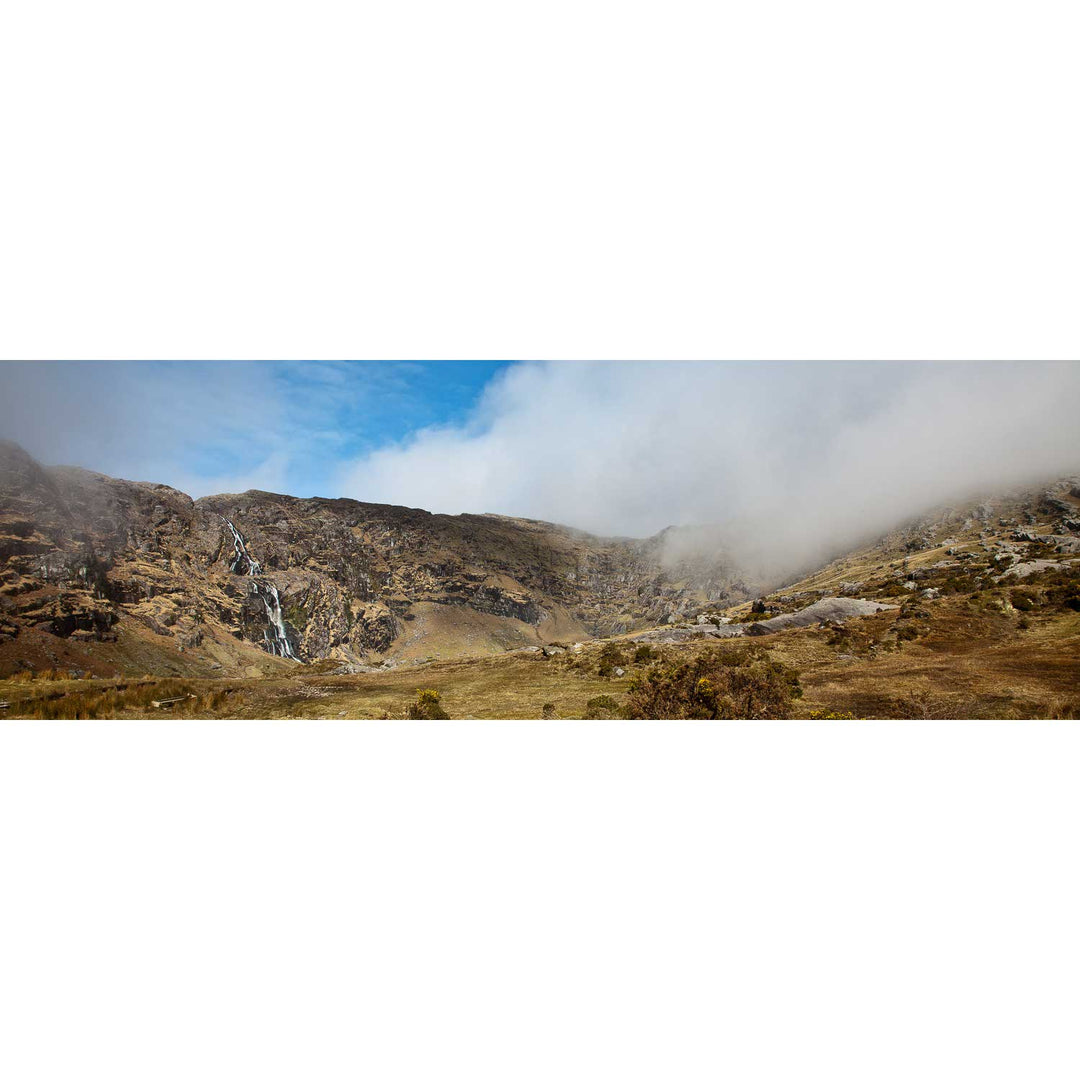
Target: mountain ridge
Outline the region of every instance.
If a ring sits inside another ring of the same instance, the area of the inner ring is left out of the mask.
[[[304,499],[256,491],[194,499],[166,485],[119,480],[78,468],[42,466],[16,446],[0,443],[0,706],[6,714],[48,717],[141,716],[161,705],[173,715],[347,717],[433,715],[519,717],[730,715],[828,717],[1080,717],[1080,476],[939,505],[796,575],[751,581],[714,545],[725,534],[715,527],[664,531],[644,540],[598,538],[566,526],[489,514],[450,515],[351,500]],[[743,686],[739,701],[718,698]],[[689,698],[665,698],[678,685]]]
[[[266,649],[268,624],[276,620],[264,608],[258,582],[228,569],[229,528],[238,530],[260,567],[259,579],[279,597],[287,652],[307,662],[329,659],[356,666],[468,652],[490,652],[566,638],[592,638],[665,620],[704,602],[736,601],[753,593],[719,554],[685,578],[658,558],[656,539],[602,538],[556,523],[491,514],[441,515],[426,510],[346,499],[304,498],[257,490],[193,498],[169,485],[119,479],[74,466],[43,466],[14,443],[0,443],[0,615],[5,639],[40,631],[72,642],[114,644],[126,635],[150,635],[185,658],[181,668],[266,666],[238,645]]]

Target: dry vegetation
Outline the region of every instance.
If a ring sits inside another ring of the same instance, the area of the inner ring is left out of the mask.
[[[77,647],[30,629],[3,648],[27,666],[0,680],[1,716],[48,718],[224,717],[229,718],[560,718],[790,717],[820,719],[881,718],[1080,718],[1080,563],[1040,539],[1006,543],[1017,522],[992,529],[977,524],[960,542],[947,539],[951,524],[914,543],[905,533],[844,557],[757,603],[715,612],[743,621],[803,607],[824,595],[846,595],[892,603],[893,609],[843,623],[791,629],[761,638],[695,639],[678,644],[648,645],[622,638],[537,649],[444,658],[355,674],[336,674],[332,660],[297,666],[249,649],[255,658],[246,668],[237,662],[215,677],[186,654],[169,659],[168,675],[120,678],[118,670],[152,671],[163,653],[152,635],[121,634],[117,641]],[[1018,563],[1024,575],[1005,572]],[[178,699],[158,709],[152,703]]]
[[[983,718],[1080,718],[1080,612],[1036,604],[1024,612],[1014,607],[1007,588],[911,604],[836,627],[793,629],[762,639],[737,639],[634,648],[597,642],[552,658],[523,652],[445,661],[358,675],[318,674],[299,668],[294,676],[251,679],[62,679],[20,676],[0,682],[0,698],[11,702],[6,715],[44,718],[151,717],[435,718],[439,711],[452,718],[584,718],[705,716]],[[776,671],[764,708],[736,695],[728,674],[752,675],[768,684],[771,665]],[[707,692],[693,701],[674,686],[707,678],[719,707],[711,710]],[[801,698],[774,693],[788,672],[796,673]],[[150,702],[180,696],[178,703],[156,710]],[[439,696],[425,708],[421,691],[432,691]],[[1039,595],[1038,585],[1025,585],[1025,594]]]

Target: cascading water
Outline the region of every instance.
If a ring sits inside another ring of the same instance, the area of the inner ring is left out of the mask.
[[[267,651],[274,655],[289,658],[299,662],[287,635],[281,610],[279,594],[275,585],[262,576],[259,562],[251,557],[243,537],[230,520],[222,517],[232,534],[235,556],[229,567],[232,572],[256,579],[252,583],[253,593],[261,599],[265,608],[269,625],[263,632],[263,643]]]
[[[231,572],[238,574],[246,573],[241,567],[246,563],[248,568],[246,574],[255,578],[260,572],[260,564],[250,556],[243,537],[228,518],[221,518],[230,530],[233,539],[235,556],[230,565]]]
[[[263,631],[264,645],[271,654],[298,660],[289,641],[281,612],[279,595],[275,586],[267,581],[261,586],[256,581],[253,585],[254,592],[263,600],[270,626]]]

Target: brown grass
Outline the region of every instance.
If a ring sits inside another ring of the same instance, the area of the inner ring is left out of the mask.
[[[926,603],[927,618],[903,617],[895,610],[851,621],[841,630],[805,627],[758,639],[657,646],[636,665],[628,648],[625,676],[605,678],[598,674],[604,642],[590,643],[580,652],[545,660],[527,652],[454,659],[358,675],[328,675],[304,666],[289,674],[246,679],[157,678],[80,680],[19,674],[0,683],[0,697],[12,703],[4,715],[46,718],[227,717],[364,718],[403,717],[419,688],[436,689],[447,712],[454,718],[540,718],[550,703],[557,718],[584,717],[589,700],[607,695],[624,705],[630,678],[653,662],[668,664],[708,650],[758,648],[799,671],[804,697],[795,704],[795,716],[849,714],[865,718],[1080,718],[1080,612],[1028,612],[1029,629],[1019,629],[1020,613],[1003,613],[988,599],[954,596]],[[154,710],[150,701],[193,694],[168,709]],[[899,631],[912,624],[919,632],[908,641]]]

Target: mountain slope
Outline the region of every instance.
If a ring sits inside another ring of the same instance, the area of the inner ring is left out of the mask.
[[[490,515],[451,516],[343,499],[302,499],[256,491],[195,499],[164,485],[125,481],[70,467],[44,468],[13,443],[0,443],[0,672],[24,665],[185,674],[272,672],[296,663],[332,659],[357,667],[426,657],[498,652],[523,645],[604,635],[675,618],[703,603],[730,602],[753,595],[756,587],[739,581],[720,557],[664,566],[662,540],[604,539],[548,523]]]
[[[405,715],[419,685],[437,692],[451,716],[520,717],[632,714],[641,679],[666,679],[701,662],[745,680],[780,670],[797,679],[800,695],[777,707],[797,716],[1080,717],[1080,478],[937,509],[844,554],[797,581],[745,582],[691,530],[674,530],[643,541],[598,538],[547,523],[484,515],[445,516],[344,500],[297,499],[257,492],[195,500],[162,485],[130,483],[76,469],[43,468],[16,447],[0,444],[0,697],[12,716],[156,716],[155,700],[176,715],[373,717]]]

